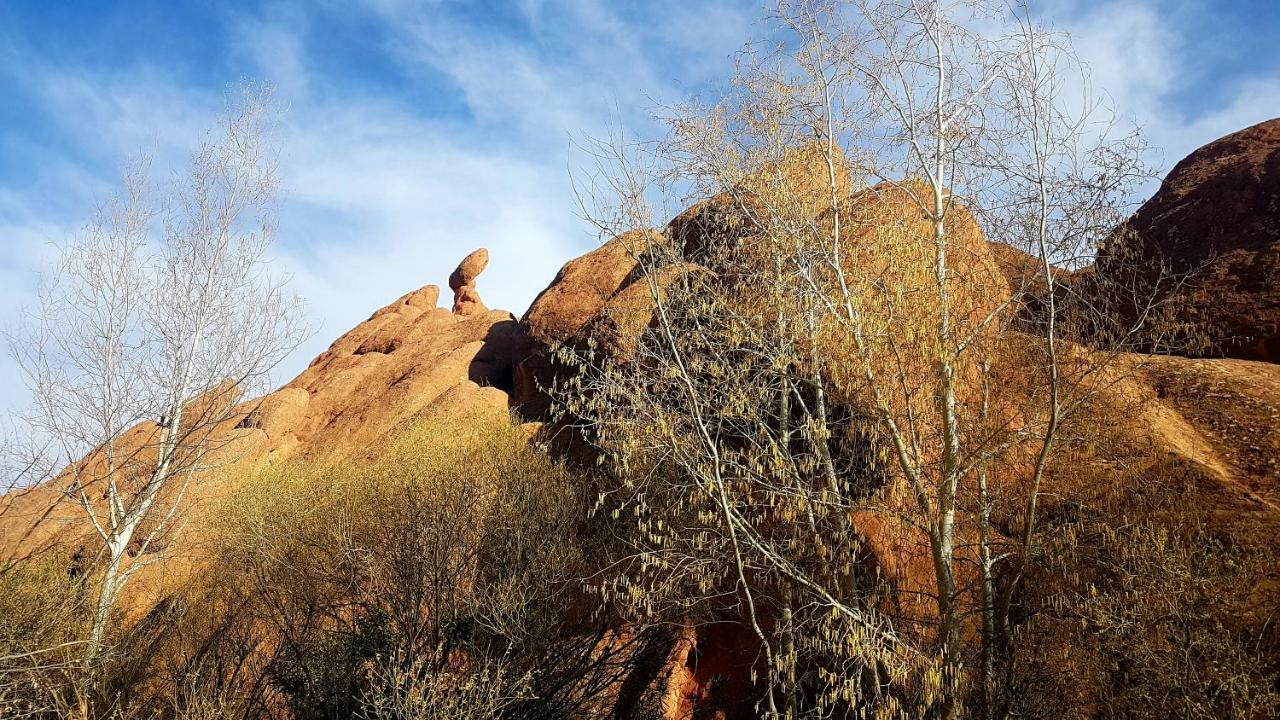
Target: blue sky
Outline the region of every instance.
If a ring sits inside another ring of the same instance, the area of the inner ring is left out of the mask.
[[[293,275],[296,291],[309,301],[318,332],[280,371],[284,381],[340,334],[394,297],[427,283],[443,284],[459,258],[484,245],[493,259],[479,286],[488,304],[520,313],[564,261],[591,248],[598,240],[574,214],[568,175],[571,137],[600,134],[614,121],[638,136],[657,131],[646,116],[653,104],[710,89],[730,72],[733,52],[758,31],[762,0],[448,0],[100,1],[0,0],[0,325],[11,325],[31,293],[51,242],[64,238],[87,219],[96,200],[110,192],[120,163],[140,150],[151,150],[160,165],[177,162],[215,117],[225,89],[244,75],[272,80],[287,108],[278,261]],[[1121,113],[1136,119],[1163,153],[1151,159],[1163,169],[1202,143],[1280,112],[1280,0],[1044,0],[1032,4],[1068,32]],[[8,357],[0,361],[0,411],[22,404],[24,394]]]

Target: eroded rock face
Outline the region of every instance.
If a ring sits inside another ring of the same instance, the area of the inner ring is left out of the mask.
[[[1165,179],[1159,191],[1141,207],[1100,253],[1098,268],[1102,280],[1113,274],[1125,282],[1124,264],[1138,263],[1147,282],[1154,283],[1164,271],[1163,285],[1172,286],[1181,276],[1188,276],[1188,286],[1172,295],[1160,295],[1172,301],[1173,320],[1192,342],[1184,348],[1187,354],[1280,362],[1280,117],[1239,131],[1205,145],[1178,163]]]
[[[897,292],[917,295],[916,307],[885,309],[886,316],[892,313],[894,324],[910,323],[923,329],[936,326],[937,303],[929,296],[937,294],[934,265],[936,254],[933,238],[933,225],[920,208],[917,198],[926,197],[932,192],[920,182],[889,183],[885,182],[856,193],[850,198],[842,226],[842,246],[847,254],[845,261],[850,270],[855,285],[851,290],[867,298],[877,294],[876,286],[887,282]],[[947,239],[947,263],[952,275],[950,291],[951,312],[958,325],[957,332],[976,331],[1009,295],[1009,284],[999,262],[973,214],[958,201],[950,209],[943,224]]]
[[[359,447],[392,431],[396,426],[431,407],[449,392],[452,403],[465,396],[495,412],[506,413],[506,388],[510,385],[512,335],[518,331],[514,317],[508,312],[473,307],[460,315],[434,305],[440,291],[434,286],[427,286],[398,299],[338,339],[301,374],[278,392],[264,398],[258,427],[265,437],[258,439],[268,453],[309,454]],[[297,396],[288,402],[277,401],[277,396]]]
[[[432,284],[409,293],[375,312],[370,318],[340,337],[298,377],[262,401],[263,411],[259,424],[271,453],[296,445],[298,452],[311,453],[360,445],[392,431],[398,424],[431,407],[437,400],[448,397],[451,404],[463,403],[466,397],[495,412],[506,412],[506,389],[510,384],[513,335],[519,332],[514,317],[508,312],[487,309],[477,301],[467,302],[463,291],[474,291],[475,281],[488,262],[488,252],[481,248],[464,258],[449,279],[455,293],[454,312],[436,306],[441,292]],[[297,398],[283,404],[289,411],[273,411],[277,396]]]

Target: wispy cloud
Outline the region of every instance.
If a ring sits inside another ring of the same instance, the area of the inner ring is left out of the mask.
[[[234,16],[229,20],[230,50],[248,59],[257,70],[257,76],[270,82],[287,97],[306,98],[309,92],[310,75],[304,45],[308,21],[307,16],[296,6],[276,4],[264,9],[262,14],[243,14]]]
[[[564,261],[588,249],[598,240],[575,215],[568,174],[571,135],[601,133],[610,121],[643,126],[651,100],[681,93],[685,83],[699,83],[724,74],[728,55],[744,38],[740,31],[755,13],[754,3],[712,3],[699,11],[674,2],[639,6],[626,16],[606,2],[523,2],[497,21],[464,4],[370,0],[367,4],[272,2],[250,10],[222,13],[225,50],[240,73],[271,79],[287,112],[282,132],[284,189],[277,254],[322,327],[281,369],[282,378],[299,370],[337,335],[401,293],[427,283],[443,284],[457,261],[475,247],[489,247],[492,261],[479,286],[486,303],[520,313]],[[141,148],[158,154],[157,167],[176,166],[214,116],[231,71],[194,87],[147,60],[109,67],[60,65],[34,54],[23,59],[30,71],[24,89],[62,136],[59,144],[40,149],[52,159],[44,182],[74,189],[60,208],[19,189],[0,191],[0,228],[8,245],[27,247],[38,233],[55,240],[73,231],[111,187],[114,167]],[[382,65],[374,70],[344,68],[340,57],[360,41],[363,61]],[[339,12],[355,15],[365,32],[349,36],[331,25]],[[336,67],[345,72],[379,72],[388,77],[350,78],[341,87],[327,74]],[[30,288],[18,283],[3,298],[11,308],[30,300]],[[6,270],[14,277],[33,277],[39,260],[30,257]],[[671,24],[718,29],[700,38]],[[387,85],[391,76],[407,78],[409,93]],[[12,407],[21,393],[9,392],[0,403]],[[4,379],[13,378],[12,368],[0,366]]]
[[[1119,116],[1136,121],[1153,147],[1152,164],[1165,171],[1195,148],[1235,130],[1280,115],[1280,64],[1259,62],[1246,69],[1223,74],[1221,69],[1208,66],[1200,45],[1202,30],[1215,24],[1215,16],[1223,11],[1221,3],[1190,0],[1109,0],[1105,2],[1087,2],[1083,0],[1053,0],[1042,10],[1070,33],[1074,46],[1090,68],[1093,87],[1108,95]],[[1188,103],[1184,97],[1205,84],[1214,91]],[[1280,10],[1270,22],[1280,22]]]
[[[108,62],[48,52],[0,31],[0,84],[28,105],[31,123],[7,128],[0,113],[0,147],[32,168],[20,177],[0,171],[0,324],[12,324],[15,309],[27,301],[48,240],[59,240],[89,217],[94,201],[109,193],[119,162],[142,148],[156,151],[158,172],[177,163],[215,116],[226,84],[245,74],[272,80],[286,108],[279,256],[322,327],[281,371],[282,378],[300,369],[339,333],[407,290],[432,282],[442,285],[458,259],[477,246],[490,248],[492,262],[479,284],[487,303],[520,312],[563,262],[593,246],[596,237],[575,216],[569,176],[571,135],[599,134],[616,121],[640,136],[653,131],[646,110],[656,101],[674,101],[727,75],[763,6],[761,0],[662,0],[624,4],[595,0],[514,0],[508,4],[389,0],[355,2],[282,0],[216,12],[217,25],[174,30],[203,33],[211,51],[223,58],[194,80],[142,46],[125,48]],[[1092,67],[1096,86],[1108,88],[1119,111],[1137,118],[1171,161],[1214,137],[1265,118],[1280,109],[1280,79],[1263,71],[1232,75],[1223,99],[1211,106],[1189,107],[1175,98],[1186,78],[1203,76],[1188,51],[1198,12],[1210,11],[1192,1],[1152,0],[1105,2],[1053,0],[1046,10],[1058,14]],[[12,407],[22,399],[6,359],[0,369],[0,407]]]

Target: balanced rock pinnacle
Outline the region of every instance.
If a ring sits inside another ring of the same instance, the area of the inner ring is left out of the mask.
[[[486,312],[487,308],[483,303],[477,291],[475,283],[477,278],[487,266],[488,260],[488,254],[487,249],[481,248],[471,253],[464,258],[450,276],[449,285],[454,293],[453,313],[461,315],[468,315]]]

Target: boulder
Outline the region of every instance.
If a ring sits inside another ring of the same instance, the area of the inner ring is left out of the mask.
[[[488,249],[481,248],[467,255],[450,275],[449,284],[454,293],[453,313],[460,315],[470,315],[488,312],[479,295],[475,284],[478,277],[486,267],[488,262]]]
[[[1159,190],[1112,236],[1098,256],[1099,279],[1124,293],[1138,279],[1158,300],[1168,303],[1169,325],[1178,344],[1173,348],[1191,356],[1236,358],[1280,362],[1280,121],[1278,117],[1239,131],[1202,146],[1178,163],[1164,180]],[[1129,306],[1125,313],[1133,317],[1138,311]]]
[[[928,381],[946,349],[928,340],[940,323],[933,228],[917,199],[930,193],[919,183],[884,183],[854,194],[842,210],[841,237],[848,290],[858,301],[862,319],[863,346],[876,373],[914,387],[909,407],[896,408],[899,412],[934,413],[932,393],[919,383]],[[944,224],[948,239],[947,262],[951,280],[949,284],[950,315],[953,337],[994,335],[999,323],[989,321],[1009,297],[1009,285],[971,212],[956,202],[948,212]],[[838,370],[831,379],[848,401],[861,402],[855,398],[866,390],[859,363],[834,363]],[[857,340],[849,330],[836,328],[822,341],[831,357],[855,357]],[[977,392],[972,367],[958,367],[959,395]],[[965,353],[961,365],[976,363],[977,353]],[[828,212],[822,221],[831,222]],[[842,292],[833,286],[830,293]]]
[[[519,352],[515,370],[513,403],[528,418],[546,419],[551,407],[551,399],[547,391],[571,372],[554,358],[556,350],[563,345],[576,346],[584,344],[589,334],[588,327],[612,299],[624,291],[638,277],[637,258],[646,251],[650,243],[662,241],[661,235],[651,230],[636,230],[617,236],[596,249],[570,261],[563,266],[550,285],[537,296],[520,322],[527,336],[527,345]]]
[[[597,347],[613,358],[625,359],[635,354],[641,337],[645,330],[653,325],[657,308],[656,298],[660,298],[685,274],[696,271],[700,266],[686,263],[661,268],[628,284],[607,301],[597,314],[584,327],[583,336],[594,340]]]
[[[593,316],[601,310],[607,301],[621,290],[632,277],[636,267],[637,254],[644,251],[646,243],[658,239],[657,233],[650,231],[633,231],[611,239],[600,247],[565,264],[548,287],[536,297],[521,321],[526,327],[531,337],[546,344],[570,342]]]
[[[456,291],[462,287],[469,285],[474,285],[477,278],[487,266],[489,258],[487,249],[480,248],[467,255],[450,275],[449,282],[450,289]]]

